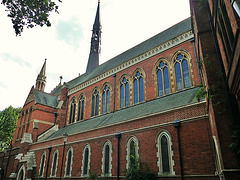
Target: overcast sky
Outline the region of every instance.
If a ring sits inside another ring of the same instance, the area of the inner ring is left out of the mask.
[[[59,10],[60,14],[52,13],[50,18],[52,25],[51,27],[35,27],[31,29],[25,29],[21,37],[16,37],[10,20],[7,16],[4,5],[0,4],[0,22],[1,26],[0,31],[0,110],[2,110],[10,105],[14,107],[22,107],[26,99],[31,88],[35,84],[37,76],[40,71],[46,57],[47,59],[47,83],[45,88],[45,92],[49,92],[59,84],[59,76],[63,76],[63,82],[67,82],[81,74],[85,73],[90,47],[91,31],[95,17],[98,0],[62,0]],[[168,28],[190,16],[189,0],[101,0],[100,14],[102,27],[102,41],[100,63],[101,64],[110,59],[134,46]]]

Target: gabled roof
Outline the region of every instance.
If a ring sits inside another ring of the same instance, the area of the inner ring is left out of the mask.
[[[61,129],[47,139],[50,139],[58,137],[63,136],[64,133],[71,134],[79,133],[100,127],[105,127],[103,126],[111,125],[133,119],[138,118],[140,118],[144,116],[151,115],[160,112],[162,112],[176,108],[192,104],[197,102],[195,95],[197,91],[200,88],[197,87],[190,89],[173,94],[163,97],[144,103],[140,104],[116,111],[114,113],[110,113],[90,119],[75,124],[69,125]]]
[[[47,94],[47,93],[36,90],[34,90],[34,96],[35,104],[39,103],[40,104],[45,105],[56,108],[58,105],[58,100],[56,96],[49,94]]]
[[[106,62],[98,66],[92,73],[88,75],[84,74],[68,82],[69,83],[69,87],[70,89],[79,85],[103,73],[127,61],[144,53],[158,46],[159,45],[164,43],[170,40],[191,30],[191,21],[190,17],[186,19],[173,26],[162,32],[145,41],[130,49],[113,58]],[[60,90],[53,92],[54,95],[60,95]]]

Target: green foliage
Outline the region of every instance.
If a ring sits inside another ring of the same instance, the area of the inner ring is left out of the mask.
[[[2,0],[2,4],[7,8],[8,16],[9,17],[11,18],[16,35],[20,35],[23,31],[24,26],[28,27],[26,28],[31,28],[38,25],[42,27],[43,25],[50,26],[51,26],[51,24],[48,18],[49,18],[50,12],[54,11],[58,13],[58,5],[53,1],[55,0]],[[61,2],[61,0],[57,0],[55,1]]]
[[[231,145],[230,144],[230,149],[234,152],[236,153],[239,164],[240,162],[240,126],[238,125],[237,125],[232,132],[232,139],[233,141]]]
[[[130,164],[130,166],[127,171],[126,174],[125,178],[123,179],[128,180],[155,180],[157,179],[155,174],[151,172],[150,171],[147,165],[143,163],[140,163],[138,159],[139,158],[133,157],[131,157],[135,159],[134,164]]]
[[[98,177],[96,173],[91,171],[89,171],[89,175],[88,179],[95,180],[97,180],[97,176]]]
[[[4,150],[2,149],[4,148],[8,148],[11,143],[12,139],[13,138],[16,127],[16,123],[17,123],[18,116],[21,110],[21,108],[14,108],[11,106],[9,106],[9,107],[0,112],[0,151]]]
[[[195,99],[196,97],[199,102],[201,100],[199,99],[205,98],[207,95],[207,91],[205,89],[207,88],[201,84],[199,86],[199,89],[195,95]]]

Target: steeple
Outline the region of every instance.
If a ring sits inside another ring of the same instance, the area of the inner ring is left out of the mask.
[[[42,91],[44,91],[46,82],[46,78],[45,74],[46,70],[46,58],[45,61],[40,72],[37,77],[35,89]]]
[[[101,47],[101,31],[100,14],[100,0],[99,0],[95,19],[93,26],[91,42],[90,52],[89,56],[88,63],[86,71],[86,74],[89,74],[95,70],[99,65],[99,56]]]

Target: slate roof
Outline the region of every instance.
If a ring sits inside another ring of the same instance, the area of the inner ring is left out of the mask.
[[[58,101],[57,97],[50,94],[45,93],[40,91],[34,90],[35,103],[37,103],[49,106],[54,107],[56,108],[58,105]]]
[[[70,125],[67,126],[59,130],[54,134],[49,137],[48,139],[50,139],[58,137],[63,136],[64,133],[72,134],[81,132],[89,130],[100,127],[102,127],[113,124],[126,121],[135,118],[139,118],[144,116],[153,114],[159,112],[161,112],[175,108],[191,104],[197,102],[196,98],[194,98],[196,93],[198,89],[198,87],[197,87],[186,90],[166,96],[150,101],[140,104],[116,111],[114,113],[110,113],[93,118],[77,123]]]
[[[123,63],[152,49],[163,43],[164,43],[182,34],[191,30],[191,21],[190,17],[186,19],[173,26],[162,32],[145,41],[130,49],[113,58],[106,62],[98,66],[92,73],[88,75],[84,74],[68,82],[69,84],[69,89],[70,89],[87,81],[111,69]],[[58,95],[59,95],[61,91],[59,89],[55,91],[51,94]]]

